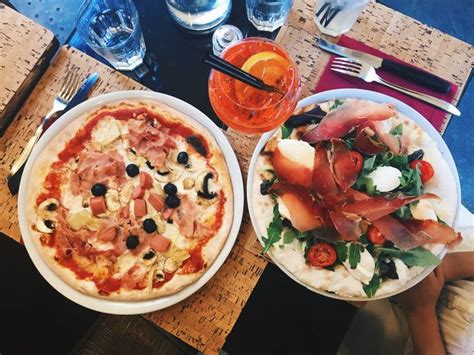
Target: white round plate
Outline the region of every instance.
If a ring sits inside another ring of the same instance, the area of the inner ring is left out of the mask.
[[[24,170],[20,186],[18,200],[18,211],[21,233],[28,252],[34,264],[44,278],[58,291],[71,300],[85,307],[101,312],[113,314],[139,314],[159,310],[175,304],[188,297],[201,288],[218,270],[225,261],[233,246],[238,234],[241,223],[244,205],[244,197],[242,174],[235,154],[227,139],[222,132],[209,118],[196,108],[181,100],[168,95],[147,91],[121,91],[99,96],[82,103],[65,114],[46,131],[33,150]],[[162,103],[190,117],[207,129],[215,138],[224,155],[231,179],[234,194],[233,221],[229,235],[219,255],[206,272],[196,281],[177,293],[172,295],[143,301],[117,301],[98,298],[81,293],[67,284],[54,273],[40,255],[30,235],[25,216],[25,201],[27,188],[29,184],[31,171],[33,164],[51,139],[61,132],[69,123],[86,113],[103,105],[125,100],[133,99],[142,99],[151,100]]]
[[[457,194],[457,204],[455,222],[458,217],[461,204],[461,194],[459,176],[452,156],[446,144],[438,132],[424,117],[411,107],[400,101],[390,96],[371,91],[358,89],[336,89],[315,94],[299,101],[297,108],[304,107],[308,105],[337,99],[354,98],[369,100],[381,103],[395,103],[398,111],[415,121],[419,125],[428,133],[435,142],[443,157],[447,163],[455,179]],[[345,297],[329,292],[310,287],[301,282],[282,265],[272,257],[270,251],[269,254],[275,264],[292,279],[309,289],[319,294],[332,298],[351,301],[364,301],[375,300],[390,297],[412,287],[425,278],[434,268],[434,266],[428,267],[421,273],[409,281],[404,287],[393,292],[378,296],[370,297]],[[250,163],[247,181],[247,201],[252,201],[253,191],[253,179],[255,172],[255,166],[258,155],[275,130],[262,135],[255,149]],[[258,227],[251,203],[248,203],[249,207],[249,212],[253,227],[263,246],[263,242],[260,238],[264,233]],[[447,251],[446,246],[438,255],[439,258],[443,258]]]

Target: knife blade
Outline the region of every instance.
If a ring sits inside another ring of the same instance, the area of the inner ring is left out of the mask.
[[[451,84],[447,81],[432,74],[405,64],[388,59],[386,59],[360,51],[344,47],[327,41],[321,38],[316,38],[316,44],[320,48],[328,52],[341,56],[359,60],[371,65],[375,68],[384,70],[390,72],[420,85],[441,93],[448,93],[451,89]]]
[[[77,92],[66,106],[62,112],[56,113],[54,117],[50,117],[41,134],[48,128],[62,115],[71,109],[84,101],[88,96],[99,77],[98,73],[92,73],[86,78],[81,86]],[[15,162],[15,163],[7,178],[7,184],[10,191],[12,195],[15,195],[18,191],[22,174],[27,160],[30,154],[24,156],[20,156],[19,160]]]

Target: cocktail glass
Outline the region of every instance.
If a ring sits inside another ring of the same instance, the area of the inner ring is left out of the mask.
[[[221,54],[222,58],[261,79],[267,84],[277,87],[284,94],[257,89],[215,70],[211,70],[208,87],[210,102],[216,114],[225,124],[239,131],[249,133],[262,133],[273,129],[279,126],[290,117],[296,106],[300,95],[301,85],[297,67],[287,52],[273,41],[261,38],[247,38],[226,48]]]

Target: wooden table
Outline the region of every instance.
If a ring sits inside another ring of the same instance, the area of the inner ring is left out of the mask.
[[[198,292],[175,306],[145,315],[149,320],[205,353],[215,353],[221,348],[258,281],[268,261],[260,256],[260,247],[245,212],[244,220],[236,243],[228,259],[214,277]],[[460,97],[468,79],[474,54],[472,46],[429,27],[379,4],[371,3],[348,35],[404,60],[455,82],[460,87],[455,100]],[[0,180],[4,180],[11,165],[40,121],[40,117],[47,112],[66,71],[76,68],[85,75],[98,70],[101,78],[92,95],[127,89],[146,89],[141,85],[73,48],[63,47],[17,115],[13,123],[0,140]],[[295,58],[302,76],[304,97],[311,94],[329,58],[327,54],[320,51],[314,44],[315,37],[320,35],[312,20],[316,1],[312,0],[296,1],[287,24],[281,30],[277,39]],[[5,185],[0,185],[0,207],[3,212],[0,218],[0,231],[17,241],[21,240],[16,213],[16,197],[11,197]],[[225,133],[236,152],[245,178],[250,157],[258,137],[247,137],[229,129]]]

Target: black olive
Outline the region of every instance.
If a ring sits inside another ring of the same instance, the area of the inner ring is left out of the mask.
[[[203,191],[198,191],[198,196],[202,197],[206,199],[212,199],[218,195],[214,192],[209,192],[209,188],[208,184],[209,180],[213,178],[213,174],[210,172],[208,173],[207,173],[203,180],[203,185],[202,187]]]
[[[413,153],[409,154],[407,158],[409,163],[413,162],[413,161],[422,159],[424,155],[424,151],[421,149],[414,151]]]
[[[165,200],[165,203],[168,207],[173,208],[177,208],[180,204],[180,199],[175,195],[168,195]]]
[[[319,107],[321,106],[317,106],[309,111],[301,114],[292,116],[285,122],[285,126],[292,128],[296,128],[302,126],[316,123],[320,122],[322,118],[326,117],[326,113]]]
[[[169,195],[176,195],[177,191],[177,187],[172,183],[168,183],[164,185],[164,192]]]
[[[269,188],[273,185],[273,181],[271,180],[265,179],[265,181],[264,179],[260,185],[260,193],[263,195],[268,195],[269,193]]]
[[[168,224],[173,224],[173,219],[169,218],[167,221]]]
[[[126,243],[126,247],[129,249],[135,249],[139,244],[139,240],[138,236],[134,235],[131,235],[127,238]]]
[[[146,166],[147,165],[149,169],[153,170],[154,168],[154,167],[151,163],[151,162],[147,160],[146,162]]]
[[[282,221],[282,225],[289,228],[293,228],[293,226],[290,220],[286,218],[285,217]]]
[[[46,227],[50,229],[54,229],[54,222],[51,220],[45,220],[44,223]]]
[[[390,259],[388,262],[384,260],[380,260],[379,269],[380,267],[380,275],[382,278],[397,279],[399,278],[394,261]]]
[[[47,205],[46,208],[49,211],[53,211],[57,209],[57,205],[55,203],[51,203]]]
[[[157,230],[157,226],[154,220],[150,218],[148,218],[143,221],[143,229],[148,233],[153,233]]]
[[[155,255],[155,253],[151,248],[143,257],[143,259],[148,260],[152,259]]]
[[[134,154],[135,155],[136,155],[136,151],[134,149],[130,148],[130,150],[129,148],[130,152]]]
[[[127,175],[130,177],[134,177],[138,175],[139,173],[139,169],[137,165],[132,163],[130,164],[128,164],[126,168]]]
[[[181,164],[186,165],[188,163],[189,157],[188,153],[184,151],[181,151],[177,156],[177,162]]]
[[[105,185],[100,183],[99,183],[92,185],[91,191],[94,196],[102,196],[106,194],[107,189]]]
[[[205,157],[207,156],[207,151],[205,147],[199,138],[195,136],[188,136],[186,139],[187,143],[188,143],[199,153]]]
[[[161,172],[162,171],[157,171],[157,175],[158,174],[161,176],[165,176],[169,175],[170,172],[169,171],[165,171]]]

